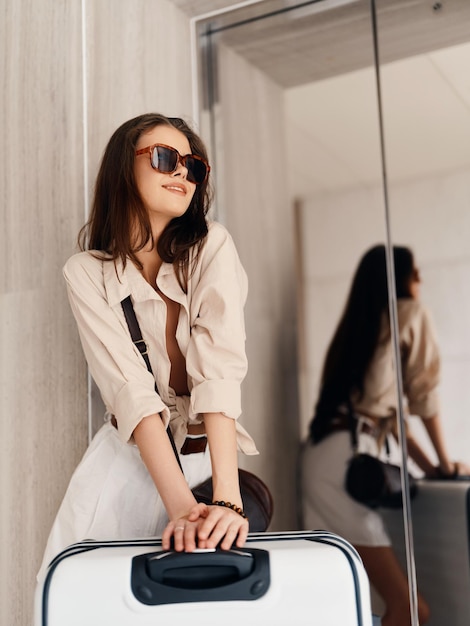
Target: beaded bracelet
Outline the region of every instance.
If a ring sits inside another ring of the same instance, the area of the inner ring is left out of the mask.
[[[231,502],[219,501],[213,501],[212,504],[213,505],[229,508],[237,513],[243,518],[248,520],[248,518],[243,509],[234,504],[229,503]]]

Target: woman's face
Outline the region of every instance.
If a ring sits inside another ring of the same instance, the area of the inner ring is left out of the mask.
[[[195,184],[187,180],[187,169],[179,162],[175,171],[171,173],[162,173],[151,167],[150,154],[146,153],[135,157],[134,169],[136,182],[142,200],[149,214],[152,226],[161,232],[171,220],[184,214],[188,208],[193,197],[196,188]],[[141,135],[136,146],[136,150],[159,143],[175,148],[181,156],[191,153],[189,142],[184,134],[171,126],[160,125]]]
[[[415,269],[414,267],[412,276],[410,282],[410,294],[413,299],[418,299],[420,294],[420,289],[421,279],[419,271],[416,267]]]

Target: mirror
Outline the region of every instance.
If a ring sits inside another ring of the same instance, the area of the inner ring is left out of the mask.
[[[466,285],[470,278],[467,234],[470,221],[468,192],[470,163],[470,85],[467,72],[470,59],[470,32],[465,33],[466,42],[461,43],[456,35],[454,45],[449,45],[453,39],[447,34],[445,47],[441,47],[442,27],[449,24],[441,24],[441,13],[451,12],[455,27],[465,19],[447,3],[442,3],[442,8],[433,10],[435,23],[426,43],[427,51],[382,66],[385,136],[390,196],[392,236],[395,242],[408,242],[415,252],[422,279],[422,297],[432,311],[441,345],[442,369],[442,404],[446,417],[444,426],[447,438],[451,438],[453,454],[462,459],[468,454],[467,442],[470,435],[470,425],[465,417],[470,409],[470,402],[464,384],[470,373],[469,353],[470,349],[469,304],[465,298]],[[381,46],[386,46],[390,33],[381,31],[379,14],[379,30]],[[467,27],[470,20],[470,8],[467,3]],[[415,33],[405,33],[410,38],[415,38]]]
[[[294,514],[299,501],[295,489],[300,442],[305,441],[317,396],[325,353],[340,318],[357,264],[366,250],[386,239],[372,32],[368,0],[349,2],[313,2],[294,9],[294,3],[268,2],[205,22],[200,33],[203,58],[201,77],[201,116],[205,137],[209,136],[216,179],[217,217],[225,223],[233,236],[251,283],[246,313],[249,367],[245,388],[242,420],[259,445],[261,456],[248,461],[273,490],[276,508],[273,530],[295,529],[300,522],[311,528],[310,521],[301,522]],[[263,347],[254,352],[252,346]]]
[[[270,365],[253,353],[245,395],[249,408],[255,408],[254,434],[264,455],[280,441],[295,456],[295,440],[304,440],[318,391],[324,354],[339,317],[358,258],[370,246],[385,239],[384,206],[369,2],[322,0],[294,8],[295,2],[264,2],[205,21],[199,33],[203,51],[200,107],[205,136],[210,138],[217,179],[217,218],[226,223],[234,236],[250,278],[251,288],[247,314],[248,338],[256,336],[272,346],[272,357],[287,364],[280,377],[259,376]],[[392,242],[412,247],[423,277],[422,297],[434,314],[442,353],[442,380],[440,391],[445,416],[445,435],[452,457],[466,460],[467,422],[468,338],[466,297],[468,193],[469,141],[468,26],[470,19],[468,2],[382,1],[377,3],[378,31]],[[468,564],[462,577],[449,575],[447,584],[424,594],[433,598],[431,624],[456,623],[469,613],[467,605]],[[263,465],[262,457],[256,461],[282,502],[296,506],[288,490],[295,472],[295,460],[284,458],[284,473]],[[386,515],[393,528],[394,545],[404,561],[402,512]],[[419,585],[425,587],[430,571],[441,569],[418,562]],[[410,419],[422,445],[432,453],[416,419]],[[289,528],[293,518],[283,514],[275,520],[279,528]],[[257,232],[258,247],[244,238],[247,227]],[[261,397],[256,380],[264,380],[264,392]],[[295,334],[299,338],[296,355],[292,347]],[[266,404],[257,402],[256,397],[270,398]],[[413,506],[412,515],[424,515]]]
[[[286,273],[295,270],[300,302],[296,308],[300,316],[300,372],[301,378],[299,438],[306,435],[325,349],[339,317],[355,266],[364,251],[378,241],[384,241],[385,226],[383,208],[375,81],[370,68],[374,63],[368,1],[343,2],[313,2],[298,9],[295,2],[263,2],[254,9],[237,11],[205,26],[203,37],[202,120],[206,137],[211,136],[212,159],[215,163],[217,218],[225,222],[238,239],[237,245],[243,250],[243,231],[255,227],[266,244],[277,236]],[[258,291],[269,290],[277,280],[257,250],[253,250],[253,265],[265,263],[262,271],[252,271],[256,284],[251,297],[256,300]],[[353,26],[356,34],[348,36]]]
[[[441,358],[441,372],[439,388],[440,410],[444,440],[451,459],[470,463],[468,443],[470,437],[468,383],[470,376],[470,304],[467,294],[470,281],[470,259],[468,249],[468,234],[470,230],[470,85],[468,68],[470,63],[470,4],[464,0],[453,2],[427,2],[401,3],[400,22],[392,20],[385,3],[378,3],[379,46],[386,57],[381,67],[381,73],[392,242],[412,247],[421,276],[420,297],[433,319]],[[411,506],[418,586],[430,605],[431,613],[430,626],[447,623],[466,625],[470,612],[468,550],[461,547],[467,545],[469,527],[467,509],[469,482],[427,481]],[[420,420],[413,416],[410,421],[412,432],[435,463],[437,458]],[[402,529],[393,513],[388,521],[398,544]],[[394,58],[394,51],[404,48],[408,52],[401,58]]]

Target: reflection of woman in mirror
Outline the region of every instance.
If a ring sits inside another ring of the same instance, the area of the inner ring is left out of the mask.
[[[108,420],[97,433],[74,474],[50,534],[43,566],[65,546],[86,538],[111,539],[162,535],[163,549],[168,549],[173,539],[176,551],[210,548],[244,544],[248,530],[238,480],[237,448],[248,454],[257,454],[253,440],[236,421],[240,413],[240,386],[246,372],[244,308],[248,284],[231,237],[222,226],[206,219],[210,201],[207,156],[203,143],[183,120],[149,113],[124,123],[111,137],[103,157],[96,184],[91,218],[81,234],[81,252],[70,258],[64,269],[70,301],[88,364],[106,405]],[[148,352],[153,376],[131,338],[120,302],[130,295]],[[197,503],[190,489],[213,475],[213,506]],[[169,423],[184,471],[183,477],[166,430]]]
[[[396,386],[392,358],[385,253],[385,246],[375,246],[364,255],[356,271],[344,312],[327,352],[316,410],[310,428],[310,444],[304,450],[302,483],[304,524],[306,528],[323,528],[337,533],[350,541],[357,549],[362,558],[371,582],[386,603],[382,626],[401,626],[410,622],[407,578],[396,559],[380,513],[353,500],[346,492],[344,486],[346,468],[352,453],[348,409],[350,405],[358,418],[357,427],[360,450],[377,456],[383,450],[385,438],[390,434],[396,435]],[[419,275],[411,251],[402,247],[394,247],[394,260],[398,309],[399,338],[402,358],[403,386],[410,414],[420,416],[438,458],[438,466],[434,465],[407,429],[407,442],[409,454],[428,478],[449,477],[459,473],[469,473],[469,467],[462,463],[452,462],[448,456],[442,432],[437,389],[439,374],[439,353],[429,315],[419,300]],[[419,598],[420,623],[426,623],[429,611],[423,599]]]

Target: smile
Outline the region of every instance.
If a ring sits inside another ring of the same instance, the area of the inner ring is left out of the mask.
[[[169,191],[174,192],[181,194],[186,195],[186,188],[182,185],[175,184],[173,185],[163,185],[164,188]]]

